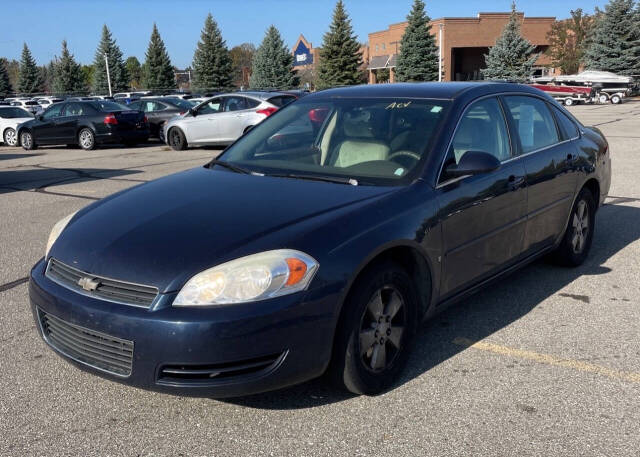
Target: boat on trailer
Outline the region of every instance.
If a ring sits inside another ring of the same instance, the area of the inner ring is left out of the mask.
[[[622,76],[611,72],[591,70],[587,70],[575,75],[545,76],[532,79],[532,85],[546,92],[567,104],[583,101],[582,98],[575,98],[571,93],[571,88],[587,88],[590,90],[589,101],[596,101],[600,103],[605,103],[610,102],[614,104],[622,103],[623,99],[631,94],[633,83],[633,78],[629,76]]]

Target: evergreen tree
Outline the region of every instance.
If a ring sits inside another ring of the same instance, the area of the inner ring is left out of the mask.
[[[7,97],[13,90],[10,81],[9,75],[7,67],[7,60],[4,58],[0,58],[0,96]]]
[[[640,9],[634,9],[634,0],[611,0],[605,7],[605,11],[598,17],[593,33],[590,38],[590,42],[584,56],[584,63],[588,69],[609,71],[625,75],[640,74],[640,26]]]
[[[107,94],[109,89],[105,61],[105,54],[108,56],[109,68],[112,90],[114,92],[123,91],[128,88],[128,76],[122,54],[106,24],[103,26],[101,39],[95,54],[94,63],[94,73],[92,91],[97,94]]]
[[[535,47],[521,35],[521,28],[516,8],[515,2],[514,2],[509,20],[501,35],[497,40],[495,46],[491,47],[488,55],[485,55],[486,67],[482,72],[485,79],[502,79],[520,82],[525,82],[531,77],[533,65],[539,56],[534,53]]]
[[[553,67],[560,68],[563,74],[570,74],[577,73],[584,54],[585,49],[586,39],[590,32],[594,21],[593,16],[583,14],[581,9],[571,10],[571,18],[560,21],[556,21],[552,24],[551,29],[547,35],[550,44],[548,52],[551,58]]]
[[[325,88],[340,85],[351,85],[360,83],[362,79],[362,72],[360,68],[362,64],[362,55],[360,51],[360,46],[354,35],[350,20],[345,10],[343,1],[339,0],[334,10],[332,23],[328,32],[324,34],[322,47],[320,51],[320,57],[318,77],[318,88]]]
[[[55,66],[53,78],[52,91],[56,93],[75,93],[84,92],[86,89],[84,82],[84,76],[80,65],[75,60],[73,56],[68,49],[66,40],[63,40],[61,56]]]
[[[142,67],[138,59],[134,56],[131,56],[126,59],[125,65],[129,76],[129,86],[133,88],[138,88],[141,86],[142,76]]]
[[[425,10],[425,3],[421,0],[415,0],[411,12],[407,17],[408,23],[401,41],[401,45],[396,67],[396,77],[398,81],[437,81],[439,65],[438,58],[438,50],[435,43],[435,39],[431,32],[430,19]]]
[[[52,91],[53,80],[54,74],[53,67],[54,63],[53,60],[47,65],[44,65],[39,67],[38,69],[40,85],[40,92],[49,93]]]
[[[253,88],[269,88],[288,89],[297,86],[297,78],[293,68],[293,56],[283,41],[279,32],[275,26],[271,25],[268,29],[262,42],[258,48],[252,60],[252,73],[250,79],[250,86]]]
[[[176,87],[175,75],[171,61],[157,28],[154,22],[152,33],[146,54],[146,60],[143,69],[143,84],[145,88],[153,90],[162,89],[171,89]]]
[[[205,21],[204,27],[193,58],[193,67],[194,73],[193,86],[199,89],[220,89],[227,88],[232,86],[232,62],[227,48],[217,24],[213,19],[212,15],[209,13]]]
[[[27,94],[37,93],[40,89],[41,83],[38,68],[34,59],[25,42],[24,44],[20,64],[20,68],[18,84],[17,88],[19,92]]]

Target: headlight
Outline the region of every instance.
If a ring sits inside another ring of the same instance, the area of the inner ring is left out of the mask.
[[[217,266],[199,273],[190,279],[180,291],[174,301],[172,306],[203,306],[250,302],[284,295],[303,290],[308,286],[319,266],[313,258],[299,251],[285,249],[264,252],[237,259]]]
[[[57,222],[52,229],[48,239],[45,254],[45,258],[47,257],[52,246],[63,231],[69,222],[77,212],[74,212]]]

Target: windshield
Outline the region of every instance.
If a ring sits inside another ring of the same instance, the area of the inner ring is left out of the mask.
[[[170,98],[167,102],[179,108],[181,108],[187,110],[193,107],[193,104],[186,100],[185,100],[178,98]]]
[[[364,184],[397,184],[414,170],[427,150],[444,115],[448,102],[442,100],[373,98],[360,99],[300,100],[280,110],[228,148],[220,159],[251,171],[265,174],[319,176],[352,179]]]
[[[33,117],[33,115],[25,110],[21,108],[13,107],[0,107],[0,118],[8,118],[6,119],[15,118],[26,118]]]

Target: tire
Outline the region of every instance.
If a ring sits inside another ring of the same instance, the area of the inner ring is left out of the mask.
[[[609,99],[608,95],[604,94],[602,94],[598,96],[598,99],[599,103],[604,104],[606,104],[609,100]]]
[[[613,95],[610,100],[612,104],[620,104],[622,100],[620,96],[618,95]]]
[[[18,146],[18,137],[16,132],[14,128],[9,128],[7,129],[6,129],[3,135],[3,141],[5,145],[9,146],[14,147]]]
[[[403,268],[393,262],[381,262],[368,268],[354,285],[345,304],[345,308],[338,326],[329,373],[336,385],[356,394],[373,395],[380,393],[392,386],[406,364],[410,348],[416,331],[418,303],[416,290],[410,277]]]
[[[591,247],[595,225],[595,215],[596,205],[593,195],[587,188],[583,188],[578,195],[572,208],[566,230],[561,243],[553,254],[553,260],[557,263],[564,266],[575,267],[580,265],[584,262],[588,255]]]
[[[570,98],[566,98],[564,101],[564,105],[566,106],[570,106],[574,105],[574,100]]]
[[[168,135],[168,142],[172,149],[177,151],[181,151],[187,149],[187,142],[183,132],[179,128],[175,127],[169,130]]]
[[[95,149],[96,145],[95,140],[95,136],[92,130],[88,128],[82,128],[78,134],[78,144],[82,149],[87,150],[91,150]]]
[[[32,150],[37,149],[37,145],[33,136],[33,134],[29,131],[28,130],[20,132],[20,143],[24,150]]]

